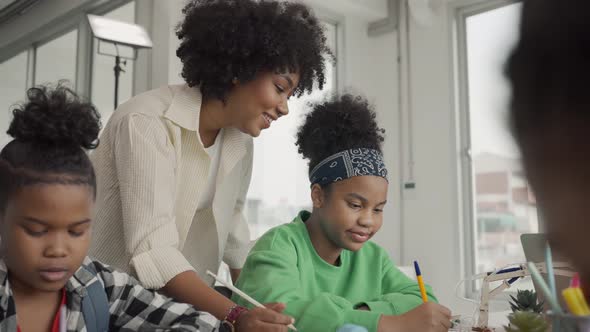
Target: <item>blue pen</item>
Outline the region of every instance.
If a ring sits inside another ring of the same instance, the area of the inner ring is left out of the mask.
[[[487,274],[488,276],[494,274],[500,274],[514,272],[518,271],[522,271],[523,269],[520,265],[519,267],[509,268],[508,268],[493,272],[487,272]],[[514,277],[510,279],[506,282],[511,285],[516,281],[522,277]]]
[[[497,271],[491,272],[487,272],[487,274],[488,276],[492,274],[500,274],[514,272],[518,271],[522,271],[523,269],[523,268],[519,266],[520,267],[508,268]]]

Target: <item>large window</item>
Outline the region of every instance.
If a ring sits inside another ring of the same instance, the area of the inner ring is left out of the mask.
[[[508,128],[507,117],[508,103],[510,95],[509,86],[504,74],[504,67],[507,57],[517,40],[521,3],[515,3],[465,17],[465,45],[467,72],[467,110],[464,114],[466,151],[468,151],[469,166],[467,182],[470,184],[471,196],[469,215],[467,219],[473,231],[474,263],[474,272],[481,272],[503,267],[507,264],[525,262],[520,240],[520,234],[538,232],[538,223],[535,199],[525,178],[518,150]]]
[[[259,237],[270,228],[291,221],[301,209],[310,209],[311,203],[307,164],[298,153],[295,144],[295,134],[303,119],[303,115],[308,111],[307,103],[319,100],[336,89],[336,79],[335,64],[326,59],[327,81],[323,90],[315,90],[312,94],[303,96],[299,98],[292,98],[289,102],[289,115],[275,123],[254,141],[254,162],[253,173],[247,201],[247,215],[253,240]],[[336,51],[336,25],[326,23],[325,27],[329,45],[332,50]]]
[[[84,51],[80,49],[77,41],[81,38],[84,42],[92,37],[89,31],[77,29],[85,21],[71,23],[64,27],[65,32],[58,35],[34,41],[26,48],[14,56],[0,63],[0,130],[0,150],[11,138],[5,133],[12,118],[11,106],[24,100],[26,89],[34,85],[47,84],[55,84],[59,81],[66,81],[70,88],[82,87],[80,93],[85,97],[90,97],[91,101],[95,104],[102,115],[104,125],[114,110],[114,57],[105,54],[115,55],[117,51],[112,44],[100,43],[94,39],[92,57],[86,56]],[[119,87],[119,103],[126,101],[132,96],[133,84],[133,60],[125,59],[126,63],[120,76]],[[135,23],[135,2],[131,1],[103,15],[110,18],[131,23]],[[77,70],[85,67],[91,68],[91,90],[87,92],[85,82],[76,82],[78,75]],[[120,55],[125,58],[134,58],[133,49],[120,45],[119,50]],[[81,20],[86,20],[85,15],[80,15]],[[79,31],[86,31],[83,35],[79,36]]]
[[[11,139],[6,133],[10,122],[12,118],[11,106],[24,99],[27,82],[27,64],[28,56],[27,52],[23,52],[6,61],[0,63],[0,91],[0,149],[4,147]]]
[[[35,57],[35,84],[55,83],[60,80],[65,80],[69,81],[71,87],[75,87],[77,52],[77,43],[78,35],[77,30],[73,30],[43,44],[36,48]]]
[[[24,101],[27,88],[37,84],[55,83],[61,80],[66,80],[72,89],[75,85],[77,53],[77,30],[72,30],[38,45],[34,45],[0,64],[0,120],[0,149],[4,147],[12,138],[5,133],[12,119],[12,110],[14,105]]]

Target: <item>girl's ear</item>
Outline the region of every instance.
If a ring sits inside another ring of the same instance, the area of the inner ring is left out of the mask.
[[[313,204],[313,208],[321,208],[325,205],[326,201],[325,193],[326,195],[326,193],[324,189],[318,184],[314,184],[311,188],[311,196]]]

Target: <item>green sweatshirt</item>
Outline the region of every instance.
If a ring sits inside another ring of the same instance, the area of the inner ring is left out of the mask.
[[[259,239],[249,255],[238,280],[237,287],[261,303],[282,302],[287,305],[285,313],[296,318],[295,326],[302,332],[326,332],[335,331],[346,323],[364,326],[371,332],[377,331],[378,322],[381,314],[390,315],[400,315],[418,306],[422,303],[418,285],[394,266],[385,250],[369,241],[357,252],[343,250],[340,257],[340,266],[331,265],[322,259],[314,249],[304,222],[311,216],[309,212],[303,211],[290,223],[273,228]],[[238,304],[250,307],[249,303],[234,294],[233,300]],[[354,309],[365,303],[371,311]],[[431,289],[427,287],[429,299],[436,301]]]

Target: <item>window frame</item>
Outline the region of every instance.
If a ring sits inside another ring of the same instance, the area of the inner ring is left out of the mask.
[[[77,30],[76,38],[77,40],[76,44],[75,67],[74,75],[75,79],[74,83],[74,87],[77,91],[78,84],[79,86],[78,79],[79,64],[82,62],[79,55],[80,54],[80,50],[78,46],[81,39],[79,27],[75,26],[73,27],[68,27],[68,29],[64,30],[52,35],[46,39],[39,42],[33,43],[28,50],[29,54],[29,60],[27,68],[28,75],[30,75],[30,81],[27,80],[27,87],[32,87],[30,86],[46,83],[44,82],[37,82],[37,55],[38,49],[55,40],[62,37],[71,32]]]
[[[477,220],[476,214],[475,189],[475,177],[471,146],[471,134],[469,100],[468,60],[467,47],[467,29],[466,22],[469,17],[521,2],[522,0],[478,0],[474,1],[467,1],[455,8],[453,35],[454,65],[456,96],[456,111],[458,115],[458,132],[460,179],[459,187],[462,193],[459,213],[462,217],[464,249],[464,263],[465,278],[468,279],[477,273],[476,250],[477,229],[475,224]],[[467,298],[476,299],[478,294],[475,283],[466,283],[464,291]],[[507,300],[508,294],[512,294],[515,290],[508,290],[496,298]]]
[[[335,28],[335,41],[334,49],[332,50],[336,59],[333,73],[334,89],[334,93],[341,93],[345,84],[346,63],[345,52],[345,41],[346,21],[344,16],[324,7],[318,7],[310,5],[319,21],[323,23],[333,25]]]
[[[89,96],[91,91],[92,69],[93,57],[92,53],[93,37],[88,23],[86,17],[87,14],[101,15],[135,0],[101,0],[85,5],[81,5],[70,11],[62,13],[60,17],[37,29],[29,32],[17,40],[0,49],[0,63],[5,61],[23,52],[27,51],[28,62],[26,76],[27,74],[27,87],[31,87],[35,80],[35,68],[37,48],[76,29],[78,30],[77,46],[76,51],[76,65],[75,75],[76,79],[74,88],[80,95]],[[3,24],[11,24],[10,20]]]

